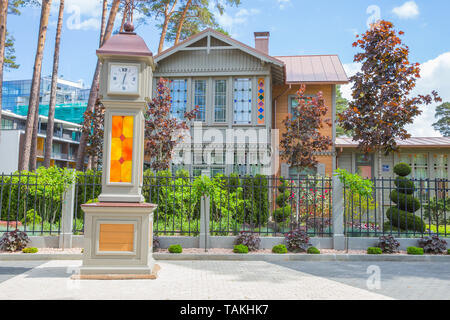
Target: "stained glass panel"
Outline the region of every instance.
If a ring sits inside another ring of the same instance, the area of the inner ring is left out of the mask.
[[[110,183],[130,183],[132,179],[132,163],[133,143],[134,121],[134,117],[130,116],[112,116],[112,131],[111,148],[110,179]]]

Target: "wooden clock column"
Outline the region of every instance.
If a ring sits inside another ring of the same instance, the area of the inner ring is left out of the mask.
[[[152,77],[154,67],[153,56],[142,38],[133,32],[132,24],[127,24],[126,31],[113,36],[96,52],[102,63],[101,78],[99,92],[105,111],[103,158],[102,173],[102,192],[99,198],[99,203],[86,204],[81,207],[85,213],[85,247],[82,266],[80,270],[80,275],[103,275],[108,274],[147,275],[152,274],[154,266],[152,255],[153,211],[157,209],[155,205],[145,203],[142,193],[144,150],[144,113],[147,105],[146,100],[151,99]]]

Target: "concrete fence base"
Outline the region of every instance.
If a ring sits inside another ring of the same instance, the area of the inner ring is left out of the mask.
[[[309,242],[314,246],[320,249],[353,250],[365,250],[369,247],[377,246],[378,242],[378,238],[350,237],[345,237],[340,240],[339,247],[335,247],[336,239],[332,237],[312,237]],[[159,237],[161,248],[166,249],[171,245],[179,244],[184,248],[205,248],[201,241],[201,237],[175,237]],[[31,242],[29,246],[40,248],[61,248],[59,236],[30,236]],[[222,248],[229,249],[233,248],[236,237],[230,237],[210,236],[207,240],[207,248]],[[261,237],[260,249],[272,249],[273,246],[280,244],[285,244],[284,237]],[[414,246],[418,246],[418,238],[397,238],[400,243],[400,250],[406,250],[407,247]],[[72,248],[84,248],[84,236],[72,236]],[[445,239],[450,247],[450,238],[444,238]],[[342,243],[344,243],[344,247],[340,248]]]

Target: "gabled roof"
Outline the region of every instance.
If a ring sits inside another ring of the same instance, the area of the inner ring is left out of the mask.
[[[406,140],[400,140],[396,141],[398,146],[403,148],[408,147],[437,147],[441,148],[445,147],[450,148],[450,137],[413,137]],[[353,140],[352,138],[336,138],[336,147],[341,148],[355,148],[358,146],[358,142]]]
[[[284,62],[280,60],[266,54],[241,42],[236,40],[210,28],[209,28],[191,37],[168,49],[162,52],[154,57],[156,63],[161,60],[173,54],[183,48],[187,47],[201,39],[208,36],[212,36],[228,44],[237,48],[266,62],[272,63],[280,67],[284,67]]]
[[[201,32],[160,53],[154,57],[156,63],[181,50],[194,44],[205,37],[211,36],[216,38],[227,44],[236,48],[265,62],[272,64],[274,73],[276,78],[283,83],[290,84],[308,83],[311,84],[344,84],[349,82],[347,76],[338,55],[320,55],[284,56],[274,57],[212,29],[209,28]]]
[[[311,83],[326,84],[330,83],[335,84],[344,84],[349,82],[347,76],[338,55],[303,55],[301,56],[281,56],[276,58],[284,62],[286,66],[286,84],[305,83]]]

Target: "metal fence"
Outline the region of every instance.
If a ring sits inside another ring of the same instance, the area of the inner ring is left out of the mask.
[[[12,231],[17,229],[28,233],[32,235],[56,235],[60,233],[60,220],[62,208],[62,192],[56,186],[41,179],[36,175],[31,173],[5,175],[3,173],[0,178],[0,233]]]
[[[371,179],[374,191],[371,196],[362,196],[357,192],[352,192],[349,187],[344,186],[344,223],[346,235],[356,237],[375,237],[388,234],[398,237],[420,237],[431,234],[437,234],[442,237],[448,237],[450,233],[450,209],[449,180],[443,179],[432,179],[382,178],[380,179]]]
[[[233,236],[242,231],[250,231],[265,236],[282,236],[289,231],[300,228],[308,232],[309,236],[329,237],[333,236],[332,223],[332,179],[325,177],[300,177],[288,180],[265,176],[219,176],[212,178],[185,176],[181,174],[173,176],[165,172],[154,175],[145,172],[143,184],[143,193],[145,200],[158,205],[154,215],[154,233],[161,236],[196,236],[200,234],[201,216],[209,215],[209,233],[213,236]],[[374,192],[369,196],[365,197],[343,186],[344,214],[344,233],[351,237],[376,237],[387,234],[392,234],[397,237],[420,237],[431,233],[447,238],[450,234],[450,209],[449,180],[435,179],[383,179],[372,179]],[[65,191],[32,173],[0,175],[0,233],[19,229],[33,235],[58,235],[62,229],[60,224]],[[96,201],[101,192],[101,172],[77,173],[74,185],[73,234],[79,235],[84,233],[84,214],[81,208],[82,204]],[[208,196],[210,206],[202,209],[202,196]]]

